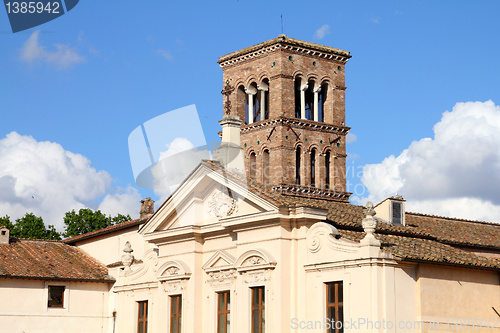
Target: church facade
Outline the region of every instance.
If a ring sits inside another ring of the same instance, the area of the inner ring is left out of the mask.
[[[214,153],[214,161],[202,161],[167,200],[153,213],[143,219],[65,240],[65,244],[84,251],[105,266],[113,280],[106,295],[102,332],[144,333],[149,332],[193,333],[198,332],[272,332],[461,332],[465,329],[495,333],[500,327],[500,225],[405,212],[405,200],[399,196],[391,197],[376,205],[356,206],[349,203],[345,185],[346,136],[349,130],[345,123],[345,67],[350,52],[281,36],[221,57],[218,62],[223,70],[222,144]]]

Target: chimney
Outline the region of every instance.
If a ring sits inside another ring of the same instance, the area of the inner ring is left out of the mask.
[[[405,225],[405,201],[402,196],[396,193],[395,195],[386,199],[374,207],[378,217],[389,223],[400,225]]]
[[[9,244],[10,235],[10,231],[7,227],[3,226],[1,227],[0,228],[0,244]]]
[[[213,159],[220,162],[224,167],[231,171],[242,174],[245,174],[243,155],[243,150],[240,143],[240,131],[241,121],[239,117],[226,114],[219,123],[222,127],[222,140],[221,144],[213,153]]]
[[[141,200],[140,219],[146,218],[154,214],[154,203],[156,202],[149,197],[148,198]]]

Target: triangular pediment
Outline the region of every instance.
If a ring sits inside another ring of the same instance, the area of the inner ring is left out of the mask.
[[[202,267],[206,272],[216,270],[227,269],[232,268],[236,260],[231,255],[226,252],[222,250],[220,250],[215,253]]]
[[[231,263],[226,260],[222,258],[220,258],[211,266],[215,268],[220,267],[222,267],[230,265]]]
[[[211,168],[202,162],[153,215],[140,231],[143,235],[177,229],[193,227],[197,228],[216,225],[228,220],[251,218],[263,213],[278,212],[278,207],[248,187],[244,181],[236,177],[229,177],[223,170]]]

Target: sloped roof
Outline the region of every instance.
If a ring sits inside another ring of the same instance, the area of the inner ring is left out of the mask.
[[[63,242],[70,244],[74,244],[79,241],[92,238],[113,232],[133,227],[138,226],[146,222],[149,217],[146,218],[133,220],[120,223],[111,226],[87,233],[68,238],[64,239]]]
[[[427,232],[440,241],[448,244],[452,244],[470,246],[478,246],[488,248],[496,248],[500,249],[500,224],[459,219],[412,213],[406,213],[406,224],[411,227],[416,227]]]
[[[107,268],[96,260],[88,255],[78,248],[58,241],[19,239],[11,238],[10,244],[0,244],[0,277],[13,278],[23,278],[53,280],[72,280],[92,282],[114,282],[113,278],[109,276]]]
[[[460,247],[488,249],[500,255],[500,224],[442,217],[413,213],[406,213],[406,226],[380,222],[377,226],[375,235],[382,243],[382,248],[401,260],[469,267],[500,270],[500,259],[489,258],[466,250]],[[332,201],[332,200],[290,196],[272,192],[270,187],[266,187],[261,183],[224,171],[225,175],[233,181],[244,183],[252,191],[278,205],[289,207],[296,207],[303,206],[317,208],[328,209],[327,221],[338,229],[343,237],[358,241],[364,237],[361,221],[365,216],[363,207],[344,202]],[[216,171],[224,172],[218,163],[211,161],[203,161],[202,164]]]
[[[489,250],[500,255],[500,224],[441,217],[414,213],[406,213],[406,226],[379,222],[374,235],[382,242],[382,248],[401,260],[486,269],[500,270],[500,259],[489,258],[466,250],[462,247],[478,248]],[[218,162],[203,160],[200,166],[222,173],[230,180],[244,186],[275,205],[293,208],[303,206],[328,210],[327,221],[336,227],[342,236],[349,239],[358,241],[365,236],[361,223],[364,216],[364,207],[344,202],[321,199],[283,195],[272,191],[271,187],[224,170]],[[147,219],[131,221],[64,240],[69,244],[73,244],[79,240],[86,239],[124,228],[144,223]]]

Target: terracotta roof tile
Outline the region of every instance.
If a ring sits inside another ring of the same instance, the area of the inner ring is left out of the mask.
[[[397,258],[401,260],[439,264],[487,269],[500,270],[500,260],[479,255],[434,240],[417,238],[396,235],[375,233],[375,236],[382,244],[381,248],[391,253]],[[365,236],[365,232],[359,232],[348,230],[339,230],[341,235],[351,240],[359,241]]]
[[[495,248],[500,249],[500,224],[457,219],[427,215],[412,213],[406,213],[406,224],[424,230],[433,236],[438,240],[445,243],[450,244]]]
[[[145,223],[149,217],[148,218],[138,219],[120,223],[104,228],[94,231],[65,239],[62,241],[68,244],[73,244],[80,241],[98,236],[109,233],[127,228],[136,226]]]
[[[0,244],[0,277],[17,278],[46,279],[69,280],[104,282],[112,282],[115,280],[108,275],[108,271],[105,266],[76,247],[57,241],[19,239],[11,238],[10,244]]]

